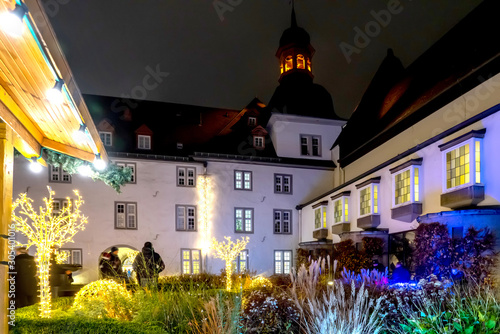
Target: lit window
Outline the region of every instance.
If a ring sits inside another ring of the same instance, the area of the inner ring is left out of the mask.
[[[292,268],[292,251],[290,250],[275,250],[274,253],[274,274],[290,274],[291,266]]]
[[[361,217],[366,215],[379,214],[379,188],[380,176],[367,181],[361,184],[356,186],[359,190],[359,200],[360,204],[359,209],[359,214]]]
[[[328,202],[322,202],[313,206],[314,212],[314,220],[315,224],[314,228],[317,229],[326,228],[327,226],[327,206]]]
[[[273,213],[274,215],[274,234],[290,234],[292,233],[291,224],[291,217],[292,213],[291,210],[281,210],[275,209]]]
[[[254,136],[254,147],[257,148],[264,148],[264,137],[258,136]]]
[[[312,71],[311,67],[311,63],[310,58],[307,58],[307,67],[308,71],[312,72],[310,71]]]
[[[484,137],[485,129],[482,130],[472,131],[467,134],[462,136],[447,143],[439,146],[443,154],[444,166],[444,170],[446,177],[443,183],[443,191],[447,192],[457,189],[481,183],[481,154],[482,138]]]
[[[321,156],[321,151],[320,147],[321,143],[321,136],[301,135],[300,139],[301,145],[301,155],[308,156]]]
[[[334,224],[336,223],[340,223],[347,222],[349,219],[349,198],[350,192],[344,192],[332,197],[334,209]]]
[[[137,203],[123,202],[115,202],[115,229],[137,229]]]
[[[397,167],[391,169],[393,184],[393,207],[404,205],[420,201],[420,167],[422,163],[422,158],[418,159],[413,159]]]
[[[142,149],[149,150],[151,149],[151,136],[142,135],[138,135],[138,149]]]
[[[58,167],[51,165],[49,168],[49,182],[70,183],[71,183],[71,176],[60,167]]]
[[[236,261],[233,261],[234,268],[235,268],[237,273],[243,273],[247,271],[248,271],[248,250],[244,250],[240,252],[240,253],[235,260]]]
[[[293,59],[291,55],[290,55],[285,58],[285,72],[290,70],[293,69]]]
[[[196,207],[194,206],[180,205],[176,205],[176,231],[196,231]]]
[[[297,57],[297,68],[300,69],[305,69],[305,63],[304,56],[302,54],[298,54]]]
[[[60,248],[59,251],[61,253],[66,253],[66,259],[62,262],[65,264],[80,265],[81,267],[82,263],[82,249],[78,248]]]
[[[191,167],[177,167],[177,186],[183,186],[194,187],[196,186],[195,182],[196,178],[196,169]]]
[[[120,167],[125,168],[126,167],[131,169],[132,171],[131,178],[129,182],[128,183],[136,184],[136,164],[134,163],[120,162],[116,162],[116,165]]]
[[[252,172],[250,171],[235,171],[234,182],[236,191],[237,190],[252,190]]]
[[[235,232],[248,233],[253,233],[253,209],[251,208],[235,208]]]
[[[197,249],[181,249],[182,262],[181,265],[182,274],[197,274],[201,273],[202,265],[201,254],[201,250]]]
[[[292,175],[276,174],[274,176],[274,185],[275,193],[292,194]]]
[[[111,132],[107,132],[99,131],[99,133],[102,143],[103,141],[104,146],[112,146],[112,134]]]

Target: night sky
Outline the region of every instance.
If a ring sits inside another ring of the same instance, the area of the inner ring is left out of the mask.
[[[256,96],[267,104],[278,83],[279,65],[275,55],[282,32],[290,26],[290,0],[90,0],[44,0],[47,12],[82,93],[91,94],[134,97],[143,99],[215,107],[241,109]],[[314,82],[322,85],[332,94],[337,114],[347,118],[351,114],[389,48],[393,48],[396,56],[407,66],[482,1],[476,0],[412,0],[390,1],[367,0],[296,0],[295,5],[298,24],[309,32],[316,53],[313,59]],[[354,39],[360,35],[356,30],[366,34],[367,38]],[[155,73],[144,83],[144,78],[151,72]]]

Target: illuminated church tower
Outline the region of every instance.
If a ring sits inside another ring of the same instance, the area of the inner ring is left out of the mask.
[[[331,160],[330,148],[339,134],[345,121],[335,114],[331,95],[324,87],[313,82],[312,66],[312,58],[315,52],[310,42],[310,36],[306,30],[298,26],[294,7],[292,7],[291,26],[284,31],[280,39],[276,56],[279,60],[280,70],[279,84],[267,106],[271,116],[267,128],[278,156],[294,158],[302,158],[320,160]]]

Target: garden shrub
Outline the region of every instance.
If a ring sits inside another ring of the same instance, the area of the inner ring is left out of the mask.
[[[95,318],[110,318],[128,320],[132,319],[134,307],[131,294],[125,287],[110,279],[105,279],[92,282],[84,286],[76,295],[74,300],[73,309],[77,314],[88,317]]]
[[[386,327],[392,329],[396,329],[400,328],[400,324],[407,324],[407,318],[406,313],[418,312],[416,311],[425,304],[445,304],[450,300],[451,294],[450,290],[452,286],[451,281],[447,280],[440,281],[434,274],[425,279],[421,279],[418,284],[412,283],[401,283],[392,285],[387,289],[377,291],[371,290],[372,295],[378,295],[379,293],[385,297],[381,304],[381,308],[379,315],[384,321]]]
[[[158,282],[158,286],[160,290],[179,290],[202,289],[218,289],[223,288],[225,284],[221,276],[219,275],[207,273],[202,273],[190,275],[186,274],[178,275],[164,276],[160,276]]]
[[[61,333],[84,334],[94,334],[98,333],[115,334],[155,334],[166,333],[164,330],[157,326],[125,321],[120,321],[112,319],[92,319],[72,316],[49,319],[39,318],[29,318],[19,317],[16,321],[16,325],[10,329],[10,334],[48,334]]]
[[[276,274],[269,276],[269,280],[272,284],[274,286],[282,288],[290,287],[292,283],[291,278],[289,274]]]
[[[355,246],[352,240],[349,239],[341,242],[335,245],[334,259],[338,261],[338,268],[346,268],[359,274],[362,269],[370,268],[372,264],[371,257],[367,257],[363,251],[358,251]]]
[[[243,329],[245,333],[298,333],[299,312],[295,304],[288,294],[278,288],[272,288],[268,286],[262,286],[261,288],[245,291],[243,297],[243,310],[240,321]]]
[[[446,225],[438,223],[432,223],[428,224],[420,224],[416,231],[415,246],[415,250],[413,256],[416,272],[418,278],[426,277],[432,274],[441,277],[452,277],[455,279],[465,278],[467,280],[482,282],[489,279],[494,265],[495,254],[493,251],[495,239],[492,233],[488,229],[477,230],[473,227],[469,228],[466,234],[463,238],[455,239],[451,239]]]
[[[464,275],[465,279],[477,282],[491,281],[492,269],[495,263],[495,255],[493,251],[495,243],[495,238],[491,231],[487,229],[476,230],[472,225],[468,230],[465,236],[461,239],[454,239],[451,243],[452,262],[451,267],[461,271]]]
[[[457,334],[461,333],[470,334],[495,334],[500,333],[500,301],[495,295],[495,293],[489,285],[480,285],[473,283],[465,283],[467,284],[455,285],[450,289],[449,293],[445,293],[443,297],[439,297],[439,293],[429,297],[429,293],[424,293],[414,296],[412,303],[415,308],[406,307],[399,310],[406,319],[406,323],[400,323],[398,333],[423,333],[446,334]]]
[[[271,281],[267,278],[262,276],[256,276],[258,277],[254,277],[248,287],[248,289],[252,289],[267,288],[265,287],[271,288],[273,285]]]

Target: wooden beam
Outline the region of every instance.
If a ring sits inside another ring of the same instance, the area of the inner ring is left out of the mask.
[[[55,151],[86,161],[93,162],[95,158],[95,156],[93,153],[85,151],[66,145],[60,143],[47,138],[44,138],[42,142],[42,146]]]
[[[12,194],[13,190],[13,155],[12,132],[9,126],[4,123],[0,123],[0,235],[9,237],[11,221]],[[3,261],[0,265],[0,307],[2,310],[0,318],[0,332],[4,333],[8,333],[8,324],[9,320],[8,316],[11,312],[9,309],[10,301],[16,301],[8,298],[9,285],[8,278],[10,278],[9,272],[14,272],[14,268],[10,262],[9,255],[15,254],[14,245],[9,248],[9,240],[0,236],[0,261]],[[15,317],[15,310],[12,311]]]
[[[28,145],[38,152],[40,152],[40,144],[44,137],[38,128],[26,115],[0,84],[0,117],[19,135],[26,141]]]

